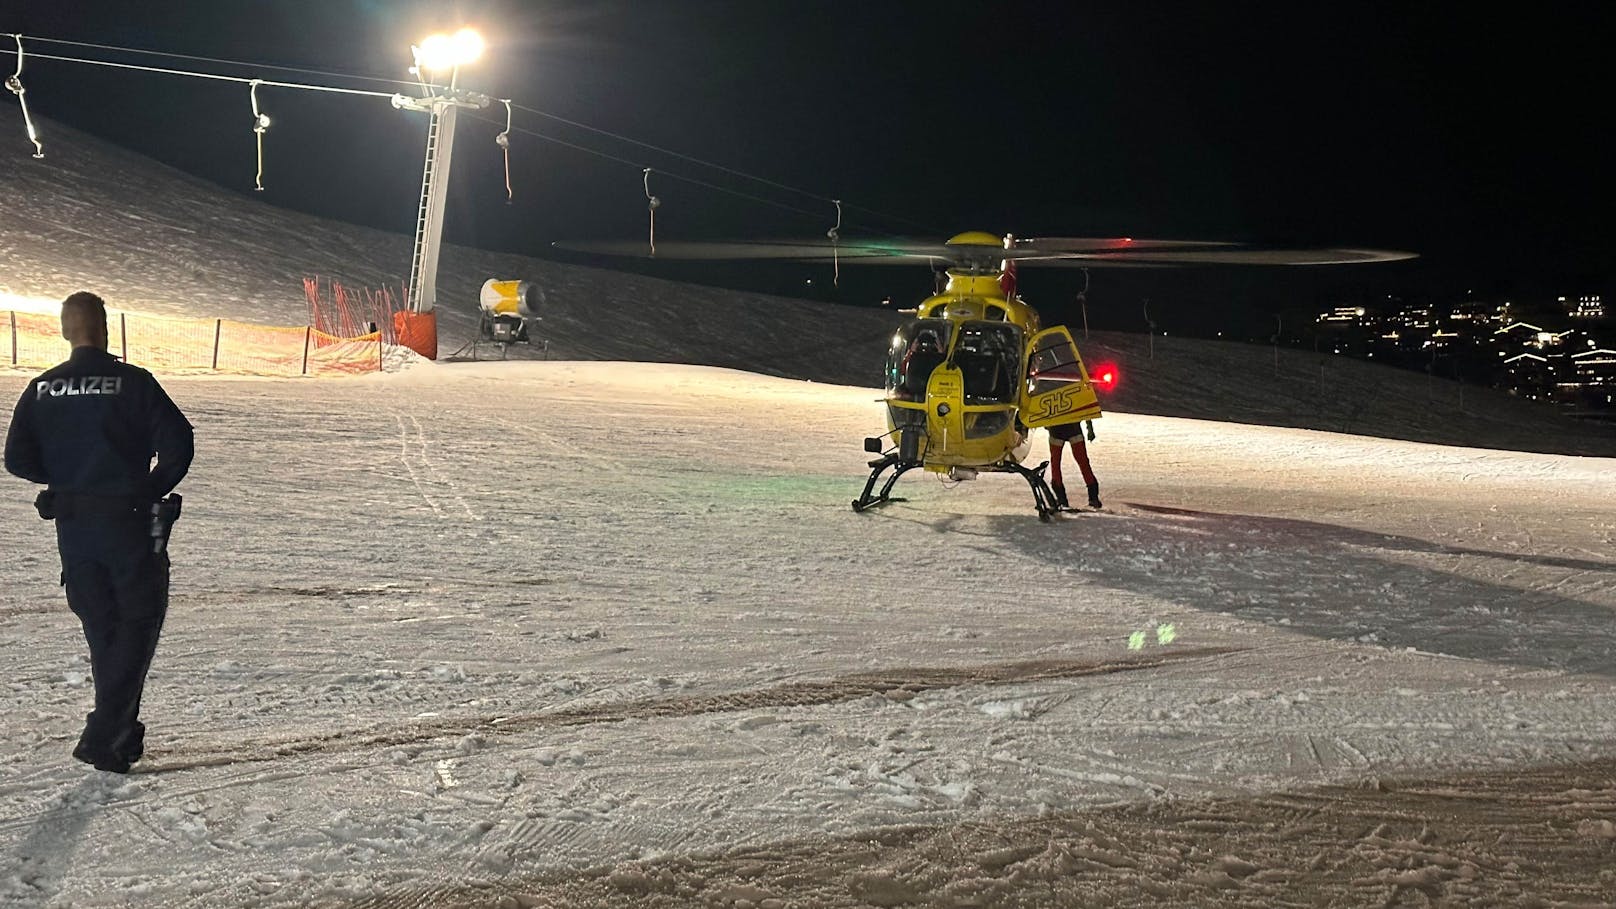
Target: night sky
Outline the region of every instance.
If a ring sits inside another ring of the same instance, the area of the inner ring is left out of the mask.
[[[1411,249],[1416,262],[1351,268],[1095,271],[1089,312],[1098,326],[1141,329],[1144,297],[1162,329],[1270,334],[1273,313],[1303,314],[1322,302],[1395,294],[1539,295],[1607,290],[1616,240],[1608,178],[1613,4],[1539,3],[1490,19],[1475,4],[1117,3],[704,0],[589,0],[585,2],[157,2],[141,4],[14,0],[0,9],[0,31],[403,79],[411,42],[433,30],[476,24],[490,40],[486,61],[465,72],[462,83],[488,94],[799,190],[800,194],[519,111],[516,124],[621,160],[617,162],[517,133],[511,146],[515,204],[507,206],[496,134],[503,126],[502,106],[460,123],[447,240],[552,257],[552,240],[643,238],[647,220],[640,168],[654,167],[658,239],[821,237],[836,217],[829,197],[846,201],[843,236],[896,234],[934,240],[968,228],[1025,235],[1113,235]],[[259,97],[275,123],[266,139],[266,193],[255,194],[250,105],[245,86],[33,60],[24,73],[33,112],[87,130],[269,203],[408,233],[412,228],[426,117],[395,111],[383,100],[264,89]],[[652,272],[866,305],[888,295],[907,305],[931,285],[924,269],[866,268],[830,288],[826,266],[705,269],[656,262]],[[1034,303],[1058,311],[1082,283],[1080,272],[1048,269],[1023,278]],[[237,69],[30,43],[31,51],[254,75]],[[33,165],[21,136],[0,137],[1,166]],[[776,203],[771,206],[681,181],[683,175]],[[264,78],[337,84],[332,78],[265,70]]]

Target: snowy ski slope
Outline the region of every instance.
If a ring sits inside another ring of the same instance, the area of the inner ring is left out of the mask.
[[[958,487],[906,476],[900,504],[857,516],[848,507],[867,473],[859,440],[882,427],[875,389],[834,383],[874,375],[890,313],[825,322],[825,308],[573,269],[457,251],[446,289],[521,266],[548,283],[558,361],[438,364],[346,381],[173,378],[164,382],[198,428],[198,453],[175,538],[173,604],[147,692],[148,758],[127,778],[96,773],[68,758],[91,698],[83,643],[59,592],[53,536],[17,480],[0,495],[0,644],[8,669],[0,701],[0,902],[9,907],[155,907],[1139,905],[1601,905],[1616,902],[1616,460],[1448,446],[1255,424],[1320,419],[1319,428],[1346,428],[1298,389],[1254,403],[1242,389],[1146,369],[1140,410],[1239,400],[1242,423],[1112,412],[1092,449],[1108,509],[1039,524],[1020,479],[991,475]],[[43,306],[83,284],[147,312],[299,320],[301,274],[354,266],[356,284],[408,257],[408,240],[267,209],[85,139],[52,144],[51,171],[0,167],[9,195],[0,231],[0,292]],[[1543,423],[1544,446],[1571,451],[1587,437]],[[28,376],[0,370],[0,396],[18,395]],[[1486,445],[1497,421],[1462,424]]]

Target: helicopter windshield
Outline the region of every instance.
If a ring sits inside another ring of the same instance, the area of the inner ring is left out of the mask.
[[[1045,394],[1070,385],[1082,383],[1085,379],[1084,369],[1075,347],[1068,338],[1055,333],[1038,338],[1029,366],[1030,393],[1035,396]]]
[[[886,388],[888,393],[902,399],[919,401],[925,399],[927,383],[933,370],[945,361],[952,334],[952,324],[944,319],[923,319],[904,324],[893,336],[886,367]]]
[[[1018,390],[1017,376],[1022,348],[1021,330],[1012,323],[973,321],[961,324],[954,362],[962,372],[966,404],[1007,404],[1016,402]]]

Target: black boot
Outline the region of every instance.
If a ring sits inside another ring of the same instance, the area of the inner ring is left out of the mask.
[[[1099,485],[1096,481],[1087,485],[1088,503],[1091,508],[1099,509],[1103,507],[1098,493]]]
[[[128,731],[109,746],[101,745],[89,737],[88,730],[72,753],[74,758],[102,770],[117,773],[127,773],[131,765],[143,756],[144,725],[137,721]]]
[[[115,747],[115,752],[131,764],[138,762],[143,755],[143,747],[145,728],[143,723],[136,721],[122,742]]]
[[[74,750],[72,754],[75,759],[93,766],[99,770],[122,774],[127,773],[130,768],[132,761],[120,754],[99,749],[81,742]]]
[[[1056,482],[1050,486],[1055,496],[1055,503],[1058,509],[1068,509],[1068,501],[1066,492],[1062,483]]]

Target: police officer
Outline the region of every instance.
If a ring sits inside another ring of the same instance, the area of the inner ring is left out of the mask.
[[[167,610],[169,568],[165,542],[180,497],[168,496],[185,475],[193,457],[193,430],[186,418],[150,374],[109,355],[105,303],[93,293],[77,292],[62,303],[62,334],[73,345],[70,359],[29,383],[17,404],[4,446],[4,465],[11,474],[47,486],[36,502],[42,517],[55,519],[67,604],[81,622],[89,648],[96,702],[73,756],[102,770],[123,773],[142,755],[145,730],[138,717],[144,682]]]

